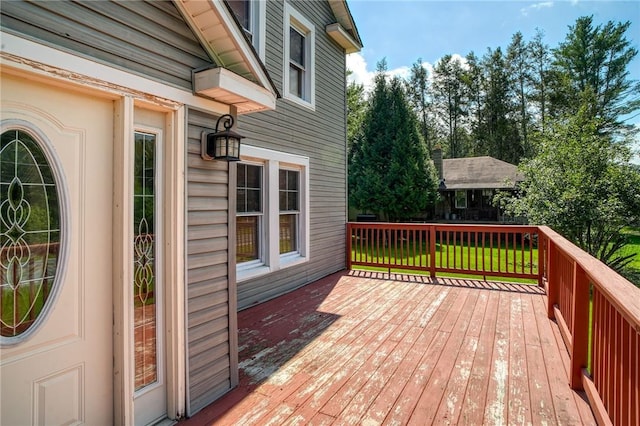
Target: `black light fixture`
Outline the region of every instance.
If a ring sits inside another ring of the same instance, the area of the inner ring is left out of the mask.
[[[233,126],[234,122],[233,116],[229,114],[224,114],[217,120],[216,124],[215,133],[206,132],[202,132],[201,141],[201,154],[203,159],[208,160],[240,161],[240,140],[245,137],[231,130]],[[218,131],[221,120],[225,130]]]

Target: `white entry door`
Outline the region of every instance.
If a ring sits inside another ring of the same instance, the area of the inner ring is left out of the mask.
[[[112,257],[113,101],[24,79],[17,76],[2,74],[2,114],[3,146],[8,147],[2,156],[0,211],[4,221],[0,231],[2,254],[2,339],[0,349],[1,404],[0,425],[113,424]]]

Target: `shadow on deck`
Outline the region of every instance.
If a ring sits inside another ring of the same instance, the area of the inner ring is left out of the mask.
[[[519,284],[392,274],[358,271],[349,271],[332,275],[289,294],[238,313],[240,383],[238,387],[182,424],[197,425],[334,424],[339,425],[374,424],[596,424],[585,396],[568,387],[568,355],[557,325],[546,317],[546,297],[541,287]]]

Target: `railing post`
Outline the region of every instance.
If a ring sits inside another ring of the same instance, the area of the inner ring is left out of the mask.
[[[588,344],[589,316],[589,280],[583,268],[576,261],[574,264],[573,295],[571,305],[573,324],[571,332],[572,340],[570,359],[569,379],[571,388],[575,390],[583,390],[582,377],[582,369],[587,367],[588,361]]]
[[[429,263],[430,277],[435,279],[436,275],[436,236],[435,225],[429,225],[429,234],[430,250],[429,248],[430,254]]]
[[[558,256],[558,251],[551,239],[548,239],[547,254],[548,258],[547,263],[548,267],[547,274],[547,310],[548,318],[553,319],[555,318],[554,307],[559,302],[559,280],[556,273]]]
[[[352,268],[352,238],[353,240],[352,233],[352,227],[351,223],[347,222],[346,233],[346,239],[347,237],[346,246],[346,262],[347,270],[351,270]]]
[[[540,287],[544,287],[545,265],[545,258],[547,254],[549,241],[547,237],[542,233],[541,233],[539,227],[537,231],[538,239],[537,237],[538,243],[538,284]]]

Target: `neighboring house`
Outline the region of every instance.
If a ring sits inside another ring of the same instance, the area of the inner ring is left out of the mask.
[[[436,148],[433,153],[433,159],[440,178],[439,190],[443,200],[436,206],[436,217],[441,219],[458,221],[463,220],[493,222],[506,220],[498,207],[494,206],[492,202],[495,194],[499,191],[515,191],[518,183],[522,181],[523,177],[516,166],[498,159],[488,156],[448,159],[442,159],[442,151]]]
[[[298,287],[345,267],[346,176],[345,53],[359,50],[361,42],[345,1],[172,1],[2,2],[0,189],[0,343],[0,424],[147,424],[191,415],[233,388],[239,379],[236,311]],[[201,137],[215,130],[218,119],[227,113],[236,118],[234,131],[243,135],[240,163],[203,159]]]

